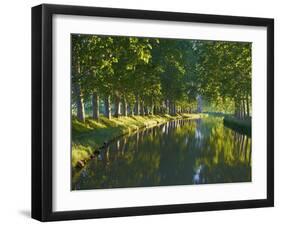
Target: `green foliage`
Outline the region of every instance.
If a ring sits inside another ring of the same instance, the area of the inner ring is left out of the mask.
[[[224,119],[224,125],[236,131],[237,131],[242,134],[247,134],[245,135],[251,136],[251,118],[243,119],[238,119],[232,116],[225,116]]]
[[[72,34],[72,102],[73,108],[78,108],[79,101],[88,106],[94,107],[91,102],[93,91],[103,99],[110,97],[111,103],[108,103],[107,108],[112,106],[116,109],[122,101],[130,107],[130,112],[134,111],[134,106],[139,105],[142,111],[146,110],[146,114],[152,114],[155,109],[162,113],[193,112],[197,110],[197,99],[199,95],[204,101],[204,108],[208,111],[234,113],[239,118],[250,116],[251,106],[251,43],[241,42],[211,41],[146,38],[115,36],[105,36]],[[79,110],[71,110],[78,114]]]
[[[195,50],[199,56],[198,64],[197,65],[198,77],[197,81],[201,92],[205,97],[205,98],[213,107],[215,106],[220,110],[224,108],[223,112],[235,111],[237,106],[233,103],[240,105],[241,100],[244,99],[251,100],[251,66],[252,62],[251,57],[251,43],[216,41],[200,41],[195,44]]]

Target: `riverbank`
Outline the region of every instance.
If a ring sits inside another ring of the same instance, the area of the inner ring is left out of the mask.
[[[94,153],[100,148],[105,145],[109,142],[123,135],[142,129],[155,126],[166,122],[172,120],[185,118],[188,119],[196,119],[201,118],[206,116],[206,114],[184,114],[173,116],[165,114],[167,115],[132,116],[130,117],[123,117],[108,119],[105,117],[101,116],[99,120],[94,120],[90,118],[86,118],[85,123],[80,122],[75,118],[72,119],[72,167],[80,166],[81,167],[90,159],[94,157]]]
[[[229,116],[224,116],[224,120],[223,121],[225,126],[230,128],[240,133],[245,134],[249,136],[251,136],[251,118],[244,119],[240,119],[227,115]]]

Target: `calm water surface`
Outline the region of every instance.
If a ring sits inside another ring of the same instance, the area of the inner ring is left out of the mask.
[[[251,138],[245,135],[240,134],[230,129],[223,126],[222,118],[212,117],[195,120],[177,120],[152,128],[144,130],[129,136],[125,136],[110,144],[107,148],[103,149],[98,157],[88,162],[86,166],[81,170],[73,173],[72,182],[72,190],[86,189],[107,188],[136,187],[174,185],[205,184],[216,183],[247,182],[251,182]]]

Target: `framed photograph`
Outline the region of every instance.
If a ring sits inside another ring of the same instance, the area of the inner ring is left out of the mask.
[[[264,207],[274,206],[274,19],[152,11],[43,4],[32,8],[32,217],[41,221],[47,221],[125,216]]]

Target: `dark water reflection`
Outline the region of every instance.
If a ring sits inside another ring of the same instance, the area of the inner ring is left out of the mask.
[[[123,137],[112,143],[105,149],[101,153],[98,158],[90,161],[83,169],[78,172],[74,173],[72,180],[72,189],[77,190],[82,189],[136,187],[174,185],[204,184],[215,183],[246,182],[251,181],[251,138],[245,135],[240,134],[230,129],[223,126],[223,122],[221,118],[210,117],[196,120],[180,120],[169,122],[158,127],[147,129],[129,136]]]

